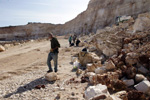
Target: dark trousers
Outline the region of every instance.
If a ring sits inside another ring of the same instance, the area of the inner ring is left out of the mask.
[[[71,46],[71,41],[69,41],[69,46]]]
[[[53,71],[52,67],[51,66],[51,61],[53,58],[54,64],[55,73],[57,70],[57,65],[58,53],[51,53],[51,51],[48,55],[47,62],[47,64],[49,68],[49,70]]]

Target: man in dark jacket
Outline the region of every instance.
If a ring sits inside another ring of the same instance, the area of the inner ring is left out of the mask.
[[[49,36],[49,38],[51,42],[51,47],[49,55],[48,54],[47,64],[49,68],[50,69],[46,72],[50,73],[48,72],[53,72],[53,70],[51,66],[51,61],[53,58],[54,64],[55,69],[54,67],[55,72],[59,71],[57,69],[57,62],[59,50],[58,50],[60,47],[60,45],[57,39],[58,38],[53,37],[52,33],[50,33]]]

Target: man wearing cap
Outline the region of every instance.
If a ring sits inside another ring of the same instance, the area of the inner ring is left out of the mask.
[[[51,66],[51,61],[53,58],[54,64],[54,68],[55,72],[59,71],[57,69],[57,63],[59,50],[58,50],[60,47],[60,45],[57,39],[58,38],[53,37],[53,34],[51,33],[49,33],[49,38],[51,42],[51,46],[50,53],[49,52],[47,60],[47,64],[49,68],[50,69],[46,72],[50,73],[48,72],[53,72],[53,70]]]

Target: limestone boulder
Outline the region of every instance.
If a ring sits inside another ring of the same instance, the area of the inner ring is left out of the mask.
[[[92,52],[97,51],[97,48],[93,46],[88,48],[89,52]]]
[[[87,71],[90,72],[95,72],[96,66],[94,64],[90,63],[86,65]]]
[[[57,79],[57,74],[53,72],[51,73],[47,73],[45,76],[45,78],[46,80],[51,82],[52,81],[56,81]]]
[[[102,67],[102,65],[101,61],[96,61],[98,62],[93,64],[98,67]]]
[[[115,96],[121,99],[122,100],[128,100],[128,95],[126,91],[120,91],[112,95]]]
[[[0,52],[6,51],[5,50],[5,49],[1,44],[0,46]]]
[[[134,86],[137,90],[145,93],[150,94],[150,82],[148,80],[144,80],[138,84]]]
[[[95,73],[98,74],[102,74],[106,72],[106,69],[103,67],[99,67],[95,69]]]
[[[92,58],[90,54],[91,53],[85,52],[80,52],[79,54],[79,58],[78,58],[80,63],[82,66],[86,66],[87,63],[92,63]]]
[[[99,57],[94,53],[92,53],[90,54],[92,58],[92,62],[95,63],[100,62],[101,61],[100,57]]]
[[[145,79],[147,78],[143,75],[141,74],[136,74],[135,78],[135,82],[138,83],[144,80]]]
[[[134,84],[134,80],[132,79],[128,79],[124,78],[122,79],[125,84],[129,87],[129,86],[133,86]]]
[[[102,50],[103,54],[104,54],[109,57],[109,56],[113,56],[111,55],[116,54],[117,50],[114,48],[108,48],[106,47]]]
[[[113,87],[111,83],[113,81],[117,81],[119,79],[119,75],[120,76],[118,71],[114,72],[109,72],[101,74],[97,74],[89,77],[90,83],[94,84],[95,83],[100,83],[104,85],[106,85],[110,88],[114,88]]]
[[[97,95],[101,95],[108,94],[109,96],[109,93],[107,89],[107,86],[105,85],[99,84],[95,86],[92,86],[88,87],[84,94],[85,94],[85,98],[86,100],[90,100],[91,99]]]
[[[112,70],[116,68],[114,63],[110,60],[108,61],[106,61],[105,64],[105,69],[108,70]]]
[[[78,58],[80,63],[82,66],[86,66],[86,64],[90,63],[94,63],[100,61],[101,60],[95,53],[85,52],[81,52],[83,51],[79,52],[79,58]]]
[[[84,76],[88,77],[96,75],[94,72],[88,72],[84,74],[86,75]]]
[[[127,47],[129,50],[130,51],[134,51],[135,49],[134,45],[131,43],[130,42],[127,46]],[[128,54],[132,56],[136,54]]]
[[[129,53],[128,53],[125,59],[125,61],[128,65],[132,65],[137,63],[138,61],[138,54],[137,54],[133,52]]]
[[[133,25],[134,32],[141,31],[145,31],[150,29],[150,18],[146,17],[138,17],[140,18],[136,19],[134,26]]]
[[[4,46],[7,50],[10,46],[11,48],[11,44],[6,44]]]

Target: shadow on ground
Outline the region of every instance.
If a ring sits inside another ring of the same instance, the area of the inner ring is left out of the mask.
[[[44,86],[48,84],[53,84],[56,82],[54,81],[55,82],[50,82],[44,79],[46,78],[42,77],[37,79],[33,81],[30,82],[30,83],[23,85],[25,86],[20,86],[17,90],[4,96],[4,98],[8,98],[13,95],[16,94],[20,94],[27,91],[31,91],[33,89],[37,89],[35,87],[39,85],[44,85]]]

